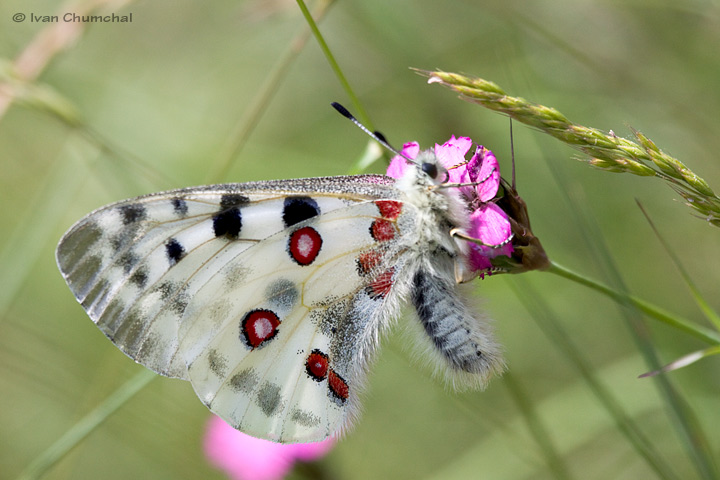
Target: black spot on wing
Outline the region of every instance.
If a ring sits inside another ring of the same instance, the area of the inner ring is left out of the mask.
[[[152,293],[159,293],[161,301],[166,303],[166,309],[181,317],[189,301],[189,298],[182,284],[178,282],[168,281],[166,280],[152,287]],[[145,279],[145,283],[147,283],[147,279]]]
[[[154,292],[160,292],[160,298],[164,301],[168,300],[172,296],[177,292],[179,288],[178,284],[170,281],[164,281],[161,283],[156,285],[153,289]]]
[[[291,281],[287,279],[281,278],[271,283],[264,292],[268,302],[276,308],[286,311],[290,310],[297,302],[300,296],[297,286]]]
[[[242,226],[242,217],[240,209],[236,207],[232,207],[217,214],[213,217],[213,225],[214,233],[216,237],[226,236],[230,239],[238,239]]]
[[[251,201],[248,197],[238,194],[223,194],[220,201],[221,209],[224,210],[233,207],[239,207],[249,203]]]
[[[230,378],[229,383],[230,387],[236,392],[241,392],[245,394],[249,394],[253,391],[260,380],[258,373],[255,370],[248,368],[237,373]]]
[[[148,278],[148,274],[146,268],[140,267],[130,276],[129,280],[140,288],[144,288],[146,286]]]
[[[111,246],[113,250],[118,251],[122,250],[128,245],[132,242],[132,238],[131,234],[134,233],[129,229],[125,229],[118,234],[112,236],[108,238],[108,241]]]
[[[187,215],[188,209],[187,203],[184,199],[180,197],[172,198],[172,203],[174,211],[177,215],[183,217]]]
[[[283,212],[283,221],[286,227],[291,226],[320,214],[320,208],[315,200],[306,196],[293,196],[285,198]]]
[[[315,427],[321,424],[321,419],[316,415],[310,412],[296,408],[291,411],[290,417],[292,421],[306,427]]]
[[[117,263],[122,266],[125,273],[128,273],[133,270],[134,267],[139,263],[140,259],[133,251],[127,251],[118,258]]]
[[[186,292],[185,288],[177,290],[169,304],[170,309],[178,316],[181,317],[186,309],[190,299]]]
[[[248,197],[238,194],[226,194],[221,197],[220,206],[220,210],[213,218],[213,226],[215,237],[225,236],[233,241],[239,237],[242,227],[242,215],[240,207],[250,202]]]
[[[185,254],[185,249],[176,239],[172,238],[165,243],[166,253],[171,266],[175,265],[178,262],[183,258]]]
[[[145,219],[147,215],[146,209],[143,205],[139,204],[131,204],[120,207],[120,213],[122,217],[123,224],[127,225],[141,221]]]
[[[227,358],[215,349],[214,348],[209,350],[207,358],[209,369],[216,375],[221,378],[224,378],[228,369]]]

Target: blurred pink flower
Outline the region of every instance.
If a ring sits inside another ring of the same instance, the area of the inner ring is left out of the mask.
[[[453,136],[442,145],[435,144],[435,155],[442,166],[448,170],[448,183],[474,183],[474,185],[458,187],[467,202],[470,213],[470,227],[467,234],[486,245],[471,244],[470,265],[473,271],[479,272],[480,276],[492,269],[491,258],[501,255],[510,256],[514,249],[509,241],[512,236],[512,228],[507,214],[493,202],[499,189],[500,181],[499,165],[494,154],[483,146],[478,146],[472,158],[468,161],[464,158],[472,145],[472,140],[467,137],[457,137]],[[410,166],[405,158],[395,155],[388,168],[387,175],[396,178],[401,177]],[[419,152],[418,142],[405,143],[400,153],[409,159],[415,159]]]
[[[306,462],[316,460],[327,454],[334,445],[334,439],[329,439],[317,443],[295,444],[280,444],[252,437],[234,429],[217,416],[212,416],[208,422],[204,439],[204,448],[205,454],[210,464],[223,471],[233,480],[278,480],[284,478],[289,472],[296,461]]]

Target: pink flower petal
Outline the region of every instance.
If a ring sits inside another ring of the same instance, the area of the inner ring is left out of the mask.
[[[280,480],[288,474],[295,460],[310,461],[323,457],[334,446],[334,439],[329,439],[322,442],[306,444],[279,444],[249,436],[232,428],[218,417],[214,416],[209,419],[204,440],[204,446],[205,454],[211,464],[224,472],[233,480]]]
[[[500,245],[506,242],[510,239],[512,234],[511,225],[505,212],[499,207],[493,203],[487,203],[471,214],[470,219],[471,224],[470,235],[488,245]],[[484,247],[494,251],[498,251],[489,247]]]
[[[472,145],[472,140],[467,137],[462,137],[456,138],[453,134],[450,139],[442,145],[435,144],[435,154],[438,159],[439,163],[447,169],[449,173],[449,182],[455,183],[459,183],[465,169],[466,160],[465,156]]]
[[[489,270],[492,266],[492,265],[488,257],[485,256],[480,249],[482,247],[474,244],[470,244],[470,249],[469,262],[472,269],[474,272]]]
[[[386,172],[386,175],[394,178],[401,178],[410,165],[403,156],[396,155],[391,161]],[[411,159],[415,159],[419,152],[419,144],[416,142],[410,142],[404,144],[400,153],[405,156]]]
[[[471,243],[470,265],[476,270],[489,268],[490,264],[489,259],[501,255],[509,256],[513,251],[512,243],[508,242],[512,234],[511,225],[505,212],[499,207],[493,203],[486,203],[470,215],[471,225],[469,235],[480,240],[482,243],[493,246],[503,245],[495,248]]]
[[[475,153],[468,165],[468,177],[470,182],[482,182],[476,188],[477,194],[481,202],[486,202],[492,200],[498,191],[500,180],[499,164],[496,158],[492,152],[482,146],[478,146]]]

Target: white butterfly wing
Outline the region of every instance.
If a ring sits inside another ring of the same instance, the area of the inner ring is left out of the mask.
[[[365,274],[358,267],[359,255],[379,247],[378,240],[372,237],[370,226],[382,217],[375,202],[365,202],[330,212],[295,225],[249,248],[218,268],[209,268],[216,273],[194,293],[185,311],[180,330],[180,350],[189,368],[189,377],[198,395],[212,410],[243,431],[277,441],[315,441],[325,438],[343,425],[348,411],[354,411],[362,368],[375,345],[381,318],[385,318],[384,297],[372,291],[374,277]],[[316,232],[322,243],[312,261],[304,266],[293,259],[292,237],[306,229]],[[242,268],[244,277],[241,289],[227,289],[228,280],[238,268]]]
[[[159,373],[191,380],[200,398],[227,421],[254,435],[281,441],[309,441],[322,439],[343,424],[356,395],[349,388],[363,370],[357,359],[365,361],[376,341],[386,285],[391,279],[387,272],[377,271],[378,261],[361,271],[358,263],[361,252],[383,243],[386,252],[395,240],[385,227],[398,224],[396,210],[391,222],[382,219],[384,209],[371,199],[395,197],[392,180],[383,176],[355,176],[201,187],[161,193],[114,204],[93,212],[71,228],[58,245],[57,263],[75,296],[102,331],[126,354]],[[377,221],[381,228],[373,233]]]

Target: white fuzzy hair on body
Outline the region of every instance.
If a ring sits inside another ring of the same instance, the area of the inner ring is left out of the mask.
[[[491,377],[502,372],[504,368],[499,345],[495,342],[487,319],[474,313],[460,294],[455,273],[467,268],[469,245],[466,241],[451,236],[450,231],[454,227],[466,233],[469,223],[470,211],[458,188],[441,186],[447,181],[448,173],[431,151],[424,151],[415,159],[420,165],[433,164],[437,173],[433,179],[420,168],[412,168],[398,181],[398,187],[407,198],[406,202],[417,208],[416,239],[412,247],[414,268],[416,279],[419,272],[427,280],[422,284],[429,291],[418,293],[419,285],[415,284],[410,299],[418,311],[419,317],[423,316],[418,307],[418,296],[436,303],[431,310],[437,329],[433,334],[427,328],[416,335],[420,346],[418,357],[432,365],[435,376],[440,378],[449,386],[458,390],[484,388]],[[411,322],[411,328],[417,329],[422,322]],[[445,345],[438,345],[437,338],[446,340]],[[472,352],[471,345],[477,353]]]
[[[490,378],[504,370],[500,344],[495,343],[488,318],[468,306],[467,295],[469,288],[456,284],[456,271],[467,268],[469,245],[466,241],[451,236],[450,231],[454,227],[464,232],[468,228],[470,211],[457,187],[442,187],[448,176],[447,171],[430,150],[421,152],[415,160],[419,165],[408,169],[397,182],[404,204],[414,206],[415,222],[412,235],[405,235],[400,240],[400,249],[406,249],[404,273],[395,283],[391,311],[396,315],[407,300],[417,306],[418,296],[435,301],[430,317],[437,328],[433,334],[423,324],[423,319],[409,323],[409,330],[414,332],[419,345],[414,356],[432,366],[434,375],[456,390],[484,388]],[[433,178],[421,168],[425,164],[434,165],[437,174]],[[419,287],[415,282],[419,274],[427,280],[423,284],[424,292],[417,292]],[[474,346],[479,355],[460,346],[468,347]]]

